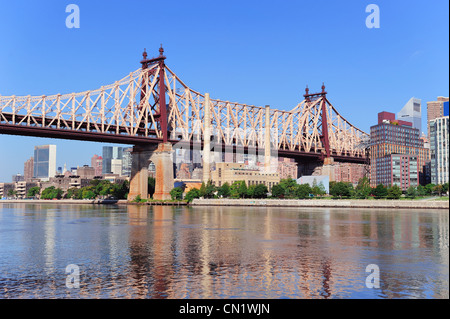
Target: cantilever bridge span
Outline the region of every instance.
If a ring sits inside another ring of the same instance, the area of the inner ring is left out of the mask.
[[[170,150],[169,145],[178,143],[197,144],[208,152],[211,135],[221,146],[247,150],[254,148],[266,150],[266,157],[271,155],[270,150],[275,150],[280,156],[321,161],[331,158],[337,161],[360,163],[366,163],[366,155],[361,143],[368,135],[348,122],[329,101],[324,85],[321,92],[310,94],[307,88],[302,101],[291,110],[287,111],[214,99],[190,88],[165,64],[164,50],[160,48],[160,55],[149,60],[145,51],[141,63],[142,67],[120,80],[97,89],[78,93],[35,96],[0,96],[0,134],[7,134],[127,144],[135,145],[142,157],[142,149],[154,145],[152,153],[157,152],[156,145],[162,153]],[[161,192],[166,194],[171,185],[158,184],[158,174],[156,196]],[[145,188],[143,180],[135,183],[132,176],[131,187]],[[130,190],[130,194],[145,194],[147,190]]]

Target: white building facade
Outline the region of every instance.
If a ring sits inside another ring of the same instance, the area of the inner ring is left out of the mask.
[[[438,185],[439,184],[449,183],[449,116],[443,116],[430,121],[429,123],[430,129],[430,137],[431,159],[431,183]]]

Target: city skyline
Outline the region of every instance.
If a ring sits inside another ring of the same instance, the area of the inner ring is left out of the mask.
[[[393,3],[378,1],[382,21],[380,29],[368,29],[365,25],[365,3],[350,1],[342,11],[342,4],[326,3],[281,4],[275,8],[268,2],[258,2],[258,6],[245,3],[232,2],[203,6],[180,3],[173,9],[162,8],[162,15],[154,18],[158,21],[171,18],[181,19],[185,24],[185,30],[199,35],[204,41],[188,41],[180,36],[179,28],[165,30],[149,38],[134,34],[130,37],[121,37],[126,43],[119,48],[111,42],[114,32],[120,32],[120,27],[107,22],[122,18],[125,23],[136,22],[135,16],[144,14],[133,8],[118,4],[111,4],[106,7],[80,0],[81,28],[74,30],[65,28],[65,4],[54,1],[43,4],[19,2],[4,4],[0,16],[0,25],[4,23],[9,27],[0,28],[7,50],[0,53],[0,95],[69,93],[108,84],[138,68],[143,48],[147,48],[150,56],[157,55],[157,48],[163,42],[168,65],[176,69],[196,89],[210,92],[212,96],[255,105],[269,105],[282,109],[290,109],[300,102],[306,85],[315,93],[325,81],[331,102],[337,106],[344,117],[367,133],[376,114],[381,110],[397,113],[412,96],[422,100],[422,131],[427,127],[425,112],[426,102],[436,100],[436,96],[448,96],[448,30],[447,1],[438,1],[425,7],[411,6],[406,1]],[[0,181],[8,181],[12,174],[23,173],[23,163],[31,156],[28,150],[36,145],[55,144],[59,153],[57,165],[70,167],[88,165],[93,154],[101,154],[102,143],[82,142],[0,135],[0,148],[15,146],[14,152],[2,153],[0,157]],[[214,24],[210,12],[217,13],[219,18],[233,19],[237,22],[226,28]],[[327,40],[317,43],[317,50],[307,51],[303,45],[309,40],[323,38]],[[183,17],[186,12],[207,18],[201,22],[190,22]],[[23,60],[32,57],[41,62],[24,67]],[[42,41],[49,38],[61,39],[63,46]],[[24,18],[34,26],[32,30],[19,25]],[[276,61],[278,66],[267,71],[266,61]],[[283,81],[266,81],[266,74]],[[95,34],[105,35],[99,45]],[[210,48],[219,40],[218,51]],[[326,18],[317,26],[317,16]],[[82,54],[85,48],[89,48],[89,55]],[[363,104],[364,112],[355,112]],[[253,14],[240,14],[239,9]],[[420,21],[413,18],[420,13]],[[318,28],[306,28],[315,24]],[[41,19],[45,14],[49,19]],[[131,145],[114,145],[122,147]]]

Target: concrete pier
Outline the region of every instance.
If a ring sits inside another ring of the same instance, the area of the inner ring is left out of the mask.
[[[132,165],[130,183],[130,190],[128,196],[129,201],[133,200],[139,195],[142,199],[146,199],[149,197],[148,190],[148,169],[150,162],[154,162],[156,169],[156,177],[155,192],[153,198],[159,200],[164,200],[171,199],[170,192],[174,187],[173,164],[173,151],[171,143],[162,143],[157,146],[150,146],[146,147],[138,146],[133,147],[132,156]]]

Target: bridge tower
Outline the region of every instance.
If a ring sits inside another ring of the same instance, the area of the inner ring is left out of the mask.
[[[171,199],[170,191],[174,188],[173,157],[173,152],[172,145],[168,140],[168,115],[166,101],[165,68],[165,62],[164,50],[161,45],[159,51],[160,55],[157,58],[147,59],[147,54],[144,48],[143,59],[140,63],[142,64],[142,69],[147,69],[150,65],[157,64],[159,68],[158,81],[158,102],[152,107],[153,117],[158,120],[159,126],[162,133],[162,142],[155,147],[154,145],[142,146],[134,146],[132,153],[132,165],[130,181],[130,188],[128,200],[134,200],[138,195],[143,199],[148,199],[148,169],[150,162],[154,162],[156,169],[156,177],[154,199],[161,200]],[[138,107],[142,108],[145,101],[146,89],[145,85],[141,85],[141,103]],[[156,108],[157,104],[160,107]]]
[[[325,150],[323,161],[324,161],[324,165],[328,165],[333,164],[334,160],[331,156],[330,142],[328,130],[327,102],[325,87],[324,82],[322,86],[322,91],[319,93],[315,93],[309,94],[309,87],[306,87],[304,97],[307,103],[310,103],[318,99],[321,99],[321,134],[320,138],[323,146]]]

